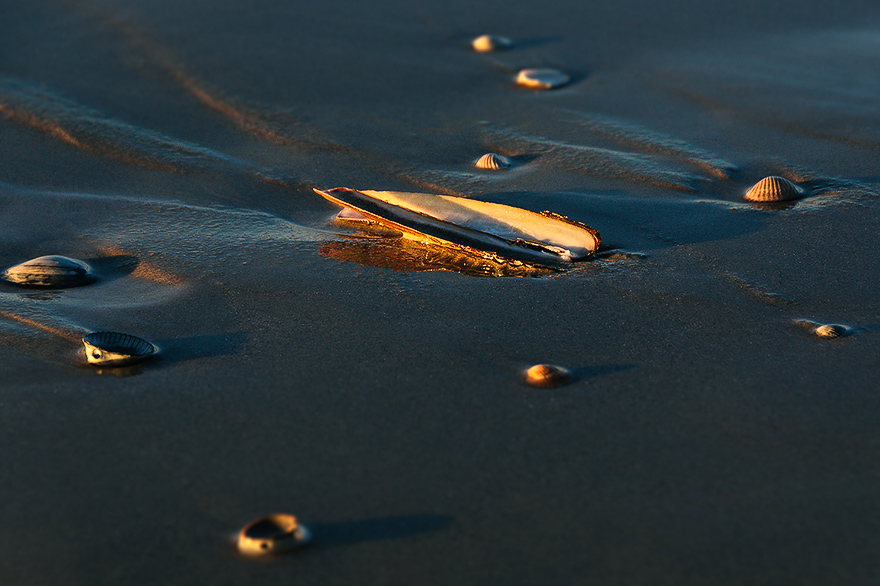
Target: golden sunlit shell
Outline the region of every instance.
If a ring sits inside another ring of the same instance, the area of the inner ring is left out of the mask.
[[[3,278],[9,282],[20,285],[34,287],[63,288],[76,287],[90,283],[95,280],[90,267],[85,262],[67,257],[54,255],[39,257],[9,268],[3,274]]]
[[[765,202],[786,201],[800,198],[805,191],[787,179],[777,176],[771,176],[764,178],[747,191],[743,198],[747,201],[760,202]]]
[[[238,548],[240,552],[249,555],[263,555],[276,552],[292,550],[301,547],[309,542],[311,537],[307,528],[299,524],[295,516],[288,514],[274,514],[254,520],[241,529],[238,538]]]
[[[593,228],[551,212],[537,213],[516,207],[455,196],[370,190],[359,191],[346,188],[336,188],[326,191],[315,189],[316,193],[343,207],[352,209],[367,218],[401,233],[406,237],[425,243],[481,254],[495,255],[511,260],[554,265],[589,258],[596,252],[601,241],[600,235]]]
[[[158,348],[150,342],[129,334],[114,332],[100,331],[89,334],[82,339],[85,349],[87,359],[89,363],[100,366],[124,366],[139,362],[158,352]]]
[[[538,364],[528,369],[525,376],[525,382],[530,385],[544,388],[564,385],[572,380],[573,376],[570,370],[560,366],[545,364]]]
[[[482,35],[473,40],[472,45],[473,49],[478,52],[488,52],[507,49],[512,45],[511,40],[504,37],[489,35]]]
[[[546,68],[538,69],[524,69],[519,72],[516,78],[516,83],[529,88],[540,89],[554,89],[569,83],[570,77],[566,74],[558,70]]]
[[[817,337],[828,339],[833,339],[843,337],[849,335],[852,331],[850,327],[838,324],[824,324],[815,328],[813,332]]]
[[[506,157],[493,153],[487,153],[479,158],[474,165],[478,168],[490,170],[502,170],[510,167],[510,161]]]

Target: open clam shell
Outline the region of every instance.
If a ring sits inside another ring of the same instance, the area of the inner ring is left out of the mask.
[[[7,281],[19,285],[31,287],[60,288],[76,287],[94,282],[95,278],[89,265],[82,261],[62,256],[50,255],[36,258],[8,268],[1,276]]]
[[[349,208],[370,219],[401,232],[407,237],[438,245],[497,255],[504,258],[544,264],[566,262],[588,258],[597,250],[600,242],[599,233],[594,229],[551,212],[538,213],[505,205],[452,196],[384,191],[358,191],[346,188],[336,188],[327,191],[315,190],[318,194],[343,207]]]
[[[533,69],[524,69],[519,72],[516,78],[516,83],[522,86],[535,89],[554,89],[565,85],[569,83],[571,79],[569,75],[559,70],[548,68],[537,68]]]
[[[123,366],[133,364],[142,361],[158,352],[158,347],[147,341],[132,335],[118,332],[99,331],[86,335],[82,340],[85,347],[86,356],[89,363],[100,366]]]
[[[263,555],[296,549],[308,543],[312,537],[306,527],[298,523],[295,516],[288,514],[274,514],[254,520],[241,529],[238,538],[238,550],[247,555]]]
[[[804,190],[787,179],[779,176],[770,176],[761,180],[748,190],[744,196],[745,201],[760,202],[769,202],[788,201],[797,199],[803,196]]]

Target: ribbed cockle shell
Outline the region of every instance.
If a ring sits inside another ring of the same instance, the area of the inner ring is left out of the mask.
[[[510,161],[506,157],[493,153],[487,153],[478,159],[475,164],[477,168],[489,170],[503,170],[510,167]]]
[[[747,191],[743,198],[747,201],[758,202],[769,202],[793,200],[802,197],[804,190],[787,179],[777,176],[769,176],[760,181]]]

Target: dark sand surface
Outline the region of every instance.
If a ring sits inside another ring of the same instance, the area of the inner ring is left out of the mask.
[[[41,0],[0,4],[0,269],[48,253],[87,260],[100,280],[82,288],[41,291],[0,283],[0,585],[83,584],[670,584],[876,584],[880,578],[880,254],[880,4],[865,1],[607,2],[263,2]],[[566,215],[601,231],[605,256],[540,278],[474,276],[430,251],[333,223],[336,209],[312,192],[311,186],[451,193]],[[259,562],[236,554],[232,537],[250,519],[276,512],[293,512],[314,530],[311,548]],[[160,345],[161,355],[138,366],[99,370],[85,363],[79,337],[103,329],[132,333]],[[801,201],[765,209],[741,201],[745,190],[766,175],[783,175],[809,190]],[[511,80],[522,67],[556,67],[575,77],[565,88],[546,92],[517,89]],[[521,383],[525,368],[541,361],[574,368],[575,382],[550,391]],[[469,50],[470,40],[486,32],[514,38],[511,50],[483,55]],[[855,334],[838,340],[820,340],[794,320],[847,324]],[[497,173],[475,170],[472,162],[490,150],[514,157],[514,169]]]

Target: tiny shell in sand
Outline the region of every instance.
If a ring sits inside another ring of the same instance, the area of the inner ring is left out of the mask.
[[[573,377],[571,371],[563,367],[549,364],[538,364],[528,369],[525,376],[526,383],[532,386],[546,388],[560,386],[565,384],[571,381]]]
[[[828,339],[833,339],[847,336],[852,333],[852,328],[838,324],[824,324],[815,328],[813,332],[817,337]]]
[[[516,83],[522,86],[535,89],[554,89],[566,85],[570,80],[570,76],[556,69],[543,68],[537,69],[524,69],[519,72],[516,78]]]
[[[7,281],[19,285],[31,287],[56,288],[69,288],[88,284],[95,281],[91,268],[88,264],[82,261],[62,256],[51,255],[39,257],[9,268],[3,274],[3,278]]]
[[[764,178],[747,191],[743,198],[747,201],[758,202],[766,202],[787,201],[800,198],[805,191],[787,179],[777,176],[771,176]]]
[[[478,52],[489,52],[507,49],[512,45],[512,41],[510,39],[503,37],[491,35],[482,35],[473,40],[472,45],[473,49]]]
[[[274,514],[254,520],[241,529],[238,538],[238,550],[244,554],[256,556],[296,549],[303,546],[309,542],[311,537],[307,528],[299,524],[295,516],[288,514]]]
[[[158,348],[150,342],[129,334],[116,332],[100,331],[86,335],[82,340],[85,347],[86,356],[89,363],[99,366],[123,366],[133,364],[142,361],[158,352]]]
[[[478,159],[475,164],[477,168],[489,170],[503,170],[510,167],[510,161],[506,157],[493,153],[487,153]]]

